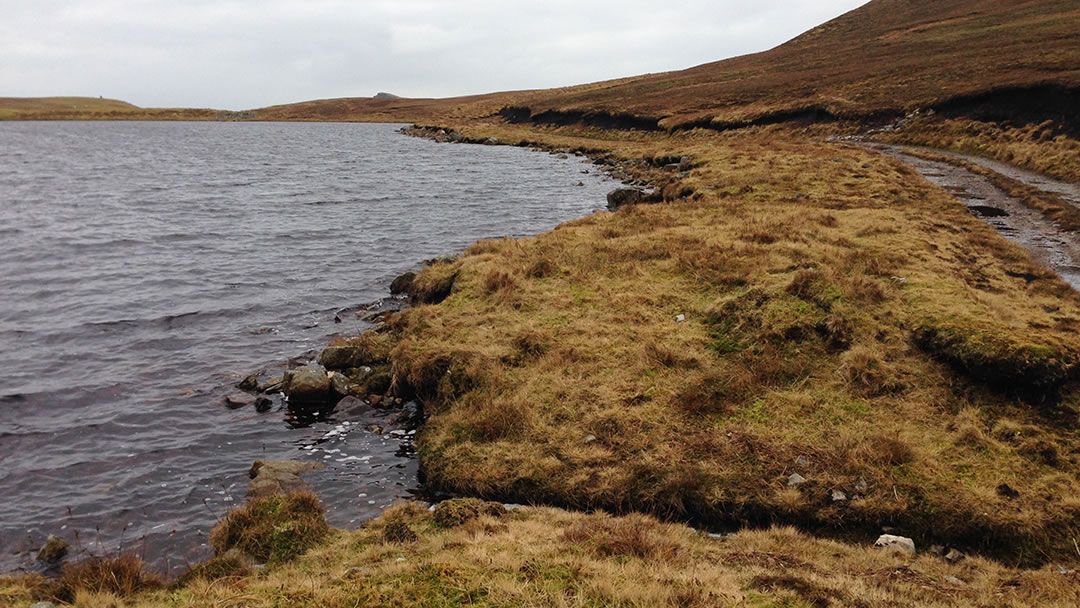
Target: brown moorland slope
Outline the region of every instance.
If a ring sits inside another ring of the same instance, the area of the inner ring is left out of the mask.
[[[368,98],[324,100],[262,109],[257,112],[262,119],[365,120],[417,120],[490,117],[505,107],[504,118],[557,125],[578,122],[601,127],[670,128],[692,126],[720,127],[754,121],[771,122],[800,117],[845,118],[891,117],[919,107],[945,104],[994,106],[993,100],[978,96],[994,91],[1009,96],[1009,108],[1024,107],[1041,115],[1074,115],[1080,78],[1080,58],[1075,41],[1080,37],[1080,7],[1072,0],[875,0],[773,49],[678,71],[549,90],[512,92],[438,100],[377,100]]]

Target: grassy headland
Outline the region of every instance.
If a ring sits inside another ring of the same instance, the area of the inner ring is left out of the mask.
[[[459,130],[466,139],[581,153],[655,187],[657,202],[597,213],[534,238],[477,242],[461,256],[428,264],[414,282],[415,305],[360,342],[377,343],[398,397],[419,396],[427,419],[417,439],[421,467],[431,488],[491,499],[656,516],[712,528],[747,527],[724,543],[635,514],[614,518],[541,508],[446,529],[413,508],[401,508],[355,532],[340,532],[296,561],[218,583],[189,581],[182,587],[140,595],[134,605],[379,605],[713,605],[1075,605],[1080,581],[1045,564],[1080,564],[1080,295],[912,169],[860,146],[826,139],[890,126],[876,137],[966,150],[1080,182],[1076,114],[1069,104],[1080,85],[1080,16],[1073,2],[878,0],[770,51],[683,71],[550,91],[525,91],[446,100],[352,99],[316,101],[256,110],[256,119],[410,121]],[[866,548],[884,527],[914,538],[920,549],[936,543],[983,555],[956,565],[925,555],[910,561]],[[23,580],[6,593],[20,602],[34,595]],[[1018,572],[984,558],[1040,569]]]

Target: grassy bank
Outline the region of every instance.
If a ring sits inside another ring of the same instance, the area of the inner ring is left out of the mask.
[[[1080,319],[1078,294],[967,212],[961,204],[899,163],[858,148],[767,127],[722,134],[700,131],[674,137],[571,129],[527,130],[492,126],[465,133],[512,143],[527,138],[549,146],[609,151],[606,159],[643,178],[660,181],[665,158],[690,157],[695,168],[664,191],[690,195],[661,204],[635,206],[574,221],[538,238],[478,242],[456,260],[436,263],[420,274],[418,289],[450,294],[438,304],[419,304],[395,320],[394,374],[397,386],[412,389],[425,401],[429,418],[418,439],[420,465],[434,488],[492,498],[619,511],[637,510],[714,525],[787,523],[848,538],[867,538],[889,525],[924,542],[942,542],[1032,565],[1051,559],[1075,560],[1078,455],[1075,330]],[[789,484],[795,472],[808,481]]]
[[[746,531],[720,538],[639,515],[618,518],[546,509],[504,510],[455,500],[432,513],[414,505],[398,506],[355,532],[333,531],[321,544],[294,560],[272,564],[256,573],[239,558],[218,559],[212,567],[196,568],[180,584],[123,590],[100,588],[75,590],[74,603],[87,607],[289,606],[304,607],[406,606],[710,606],[725,605],[807,607],[830,606],[1074,606],[1080,599],[1080,577],[1051,567],[1020,572],[983,559],[970,557],[953,562],[929,555],[912,558],[870,547],[861,547],[813,538],[791,528]],[[32,600],[48,596],[45,580],[0,578],[0,601],[12,606],[28,606]]]

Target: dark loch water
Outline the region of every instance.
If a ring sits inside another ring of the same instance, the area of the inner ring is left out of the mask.
[[[355,307],[387,298],[389,280],[425,259],[457,251],[479,238],[533,234],[600,208],[614,184],[582,161],[513,148],[441,144],[396,134],[394,125],[234,123],[73,123],[0,123],[0,497],[0,572],[32,566],[32,555],[50,532],[66,538],[81,552],[107,553],[134,548],[160,569],[174,571],[206,555],[205,534],[224,512],[244,499],[249,465],[257,458],[318,460],[329,467],[309,477],[337,526],[357,525],[394,501],[417,493],[416,467],[404,439],[329,420],[298,427],[279,405],[267,413],[225,409],[220,400],[242,376],[261,368],[282,369],[286,360],[318,349],[337,333],[355,333],[366,327]]]

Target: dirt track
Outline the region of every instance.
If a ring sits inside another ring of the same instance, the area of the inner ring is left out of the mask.
[[[931,182],[944,188],[967,206],[972,213],[980,217],[996,228],[1002,235],[1024,247],[1035,259],[1052,269],[1076,289],[1080,291],[1080,234],[1062,229],[1035,210],[1028,207],[1019,199],[1009,195],[992,183],[988,178],[964,168],[945,162],[928,160],[907,153],[908,147],[880,144],[869,144],[870,148],[898,159],[911,166]],[[954,157],[983,166],[1010,178],[1058,195],[1074,205],[1080,206],[1080,186],[1064,182],[1002,163],[977,157],[933,150],[937,154]]]

